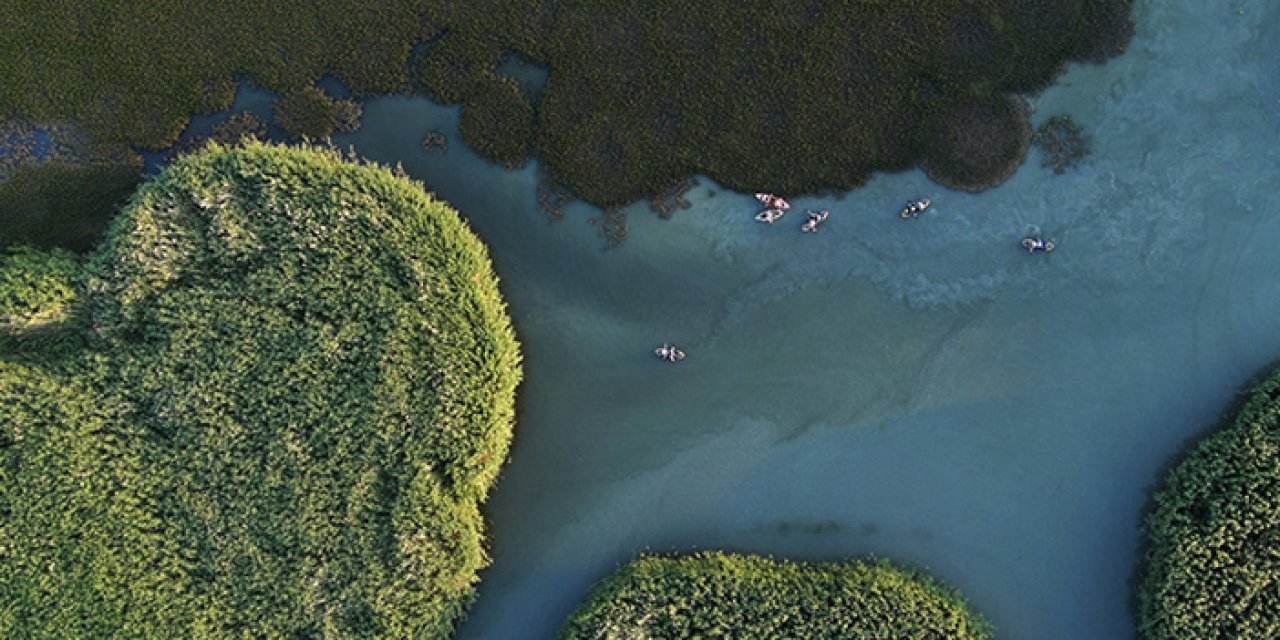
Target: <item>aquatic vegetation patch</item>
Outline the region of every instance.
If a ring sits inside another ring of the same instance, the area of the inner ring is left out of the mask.
[[[247,637],[415,638],[448,636],[473,596],[478,570],[488,563],[479,509],[508,453],[520,359],[486,251],[456,213],[404,176],[324,150],[247,143],[234,149],[215,144],[179,159],[137,192],[83,268],[73,324],[81,333],[81,351],[42,367],[0,359],[0,637],[242,638]],[[60,299],[61,288],[40,292]]]
[[[612,207],[603,210],[599,218],[590,218],[589,223],[597,226],[597,235],[604,240],[603,250],[610,250],[619,247],[626,240],[628,229],[627,216],[625,211]]]
[[[536,189],[536,209],[546,217],[549,222],[560,221],[564,216],[563,207],[576,199],[569,193],[548,180],[540,165],[539,170],[540,181]]]
[[[1143,637],[1153,640],[1184,638],[1265,639],[1280,635],[1280,502],[1280,370],[1250,390],[1250,395],[1231,423],[1198,443],[1167,475],[1144,525],[1149,542],[1138,590],[1139,624]]]
[[[1055,175],[1061,175],[1068,169],[1073,168],[1092,152],[1089,137],[1080,126],[1075,123],[1069,115],[1059,115],[1052,117],[1039,128],[1033,137],[1033,142],[1045,155],[1041,162],[1041,167],[1052,167]]]
[[[110,143],[162,148],[176,139],[190,113],[228,107],[238,74],[325,114],[331,105],[316,98],[314,83],[329,71],[358,96],[416,88],[437,101],[463,104],[463,139],[485,157],[505,165],[520,165],[530,151],[545,163],[554,181],[591,203],[610,207],[648,198],[698,172],[736,190],[808,193],[861,186],[874,171],[903,170],[924,162],[942,183],[972,190],[997,183],[1021,160],[1026,147],[1008,143],[1026,124],[995,137],[955,134],[985,109],[1048,85],[1067,61],[1098,62],[1123,50],[1132,33],[1128,0],[913,0],[901,2],[845,2],[762,0],[735,3],[629,0],[605,3],[580,0],[497,0],[486,2],[395,0],[373,4],[339,0],[306,4],[170,0],[142,5],[83,0],[54,8],[33,0],[22,0],[9,13],[0,49],[0,112],[14,112],[41,122],[77,119]],[[523,90],[510,75],[512,59],[550,70],[540,91]],[[295,132],[316,136],[327,128],[300,117]],[[947,161],[971,153],[984,159],[971,165]],[[992,121],[976,118],[985,133]]]
[[[644,557],[630,563],[598,585],[560,630],[560,639],[723,637],[758,638],[944,638],[955,640],[991,638],[992,628],[984,618],[970,610],[957,592],[924,575],[879,561],[808,564],[755,556],[712,552],[683,557]]]
[[[268,125],[255,114],[249,111],[241,111],[214,125],[208,136],[194,136],[180,142],[170,149],[167,155],[168,160],[172,161],[176,156],[200,150],[212,142],[228,147],[252,141],[262,142],[268,140]]]
[[[448,139],[442,132],[433,130],[426,133],[423,138],[421,143],[424,150],[431,152],[435,152],[444,153],[448,151]]]
[[[310,86],[286,92],[272,104],[273,119],[290,138],[317,140],[326,138],[337,132],[349,132],[358,129],[362,106],[353,100],[332,97],[316,86]]]

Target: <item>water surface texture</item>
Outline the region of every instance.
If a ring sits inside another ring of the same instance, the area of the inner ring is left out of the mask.
[[[754,202],[704,180],[689,195],[695,206],[664,222],[640,207],[630,209],[631,236],[616,251],[602,251],[590,206],[571,205],[564,220],[550,224],[535,209],[536,170],[503,171],[479,160],[456,139],[457,110],[414,98],[382,98],[366,104],[362,130],[335,140],[370,158],[402,167],[460,210],[491,248],[525,350],[526,372],[513,457],[488,505],[494,562],[460,638],[549,638],[593,583],[639,552],[717,548],[818,560],[877,554],[926,569],[962,590],[1007,639],[1127,638],[1133,634],[1129,587],[1147,493],[1170,457],[1214,422],[1242,382],[1280,354],[1280,225],[1272,192],[1280,185],[1275,142],[1280,134],[1279,3],[1149,0],[1135,5],[1138,33],[1127,53],[1104,66],[1072,68],[1059,85],[1035,99],[1035,123],[1067,111],[1094,136],[1095,153],[1084,166],[1061,177],[1040,168],[1037,153],[1009,183],[978,196],[947,191],[916,172],[884,176],[840,199],[799,199],[793,214],[771,227],[753,222]],[[1017,243],[1031,229],[1059,241],[1053,255],[1028,256]],[[678,367],[658,363],[649,350],[668,339],[690,352]],[[831,219],[814,235],[797,231],[805,208],[830,208]],[[898,220],[897,209],[912,197],[931,197],[936,205],[917,220]],[[452,138],[446,154],[422,151],[422,134],[439,129]]]

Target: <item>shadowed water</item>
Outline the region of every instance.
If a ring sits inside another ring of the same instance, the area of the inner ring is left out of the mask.
[[[958,588],[1010,639],[1130,638],[1129,587],[1147,493],[1170,457],[1212,424],[1243,381],[1280,354],[1279,222],[1271,192],[1280,184],[1274,141],[1280,133],[1279,4],[1259,0],[1221,3],[1148,1],[1135,5],[1138,33],[1127,54],[1101,67],[1075,68],[1035,102],[1037,122],[1067,111],[1094,137],[1094,156],[1062,177],[1040,168],[1037,153],[1005,186],[979,195],[950,192],[916,172],[885,176],[838,200],[798,199],[795,212],[772,227],[755,223],[753,200],[704,180],[688,196],[694,205],[665,223],[638,206],[629,210],[630,237],[609,253],[588,220],[600,213],[578,203],[552,224],[535,210],[536,171],[502,171],[479,160],[456,139],[458,111],[415,98],[385,97],[365,104],[362,130],[334,141],[376,161],[398,164],[460,210],[490,247],[524,347],[526,368],[513,457],[488,505],[494,558],[460,638],[548,638],[596,580],[640,552],[721,548],[816,560],[877,554],[926,569]],[[1051,255],[1026,255],[1017,240],[1036,230],[1059,243]],[[665,339],[688,349],[687,361],[667,367],[649,353]],[[831,209],[831,219],[814,235],[797,231],[807,207]],[[936,204],[915,221],[897,218],[903,200],[929,196]],[[436,129],[452,138],[446,154],[423,152],[421,138]]]

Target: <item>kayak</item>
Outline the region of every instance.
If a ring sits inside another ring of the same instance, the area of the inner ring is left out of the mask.
[[[781,209],[767,209],[762,211],[755,216],[755,220],[766,223],[773,223],[785,215],[785,210]]]
[[[829,210],[822,210],[820,211],[810,211],[808,220],[802,225],[801,230],[804,232],[812,232],[816,230],[817,226],[823,222],[829,217]]]
[[[1036,238],[1027,237],[1022,240],[1022,247],[1032,253],[1039,251],[1047,253],[1051,251],[1056,247],[1052,240],[1040,240]]]
[[[931,205],[931,201],[927,199],[922,199],[920,200],[910,201],[902,210],[900,214],[903,219],[912,218],[917,217],[919,213],[927,209]]]
[[[655,349],[654,352],[657,357],[668,362],[677,362],[685,358],[685,352],[674,346],[669,346],[665,345]]]
[[[756,193],[755,198],[765,206],[770,209],[777,209],[786,210],[790,208],[790,203],[782,197],[768,193]]]

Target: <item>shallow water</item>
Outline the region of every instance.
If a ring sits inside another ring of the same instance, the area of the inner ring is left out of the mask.
[[[334,141],[371,159],[402,166],[459,209],[489,245],[524,346],[526,371],[513,456],[488,506],[494,560],[459,638],[548,638],[594,582],[639,552],[722,548],[817,560],[877,554],[926,569],[958,588],[1009,638],[1130,638],[1129,590],[1147,493],[1170,458],[1213,423],[1245,379],[1280,355],[1279,222],[1269,195],[1280,179],[1273,143],[1280,132],[1279,3],[1137,2],[1138,33],[1127,54],[1102,67],[1075,68],[1036,101],[1036,122],[1067,111],[1093,135],[1095,153],[1081,169],[1057,177],[1040,167],[1037,153],[1009,183],[978,196],[947,191],[916,172],[883,176],[839,200],[799,199],[793,214],[771,227],[752,222],[752,199],[703,180],[688,198],[695,204],[664,223],[640,206],[630,209],[631,236],[616,250],[603,252],[589,206],[571,205],[564,220],[550,224],[534,209],[535,170],[503,171],[480,161],[456,139],[458,109],[394,96],[366,103],[362,130]],[[1035,229],[1059,242],[1053,255],[1029,257],[1016,243]],[[679,367],[660,364],[648,350],[673,339],[691,354]],[[895,211],[909,197],[931,197],[936,205],[915,221],[899,221]],[[831,219],[814,235],[797,232],[806,207],[832,209]],[[452,138],[446,155],[421,150],[422,134],[439,128]],[[266,110],[260,94],[248,94],[244,106]]]

